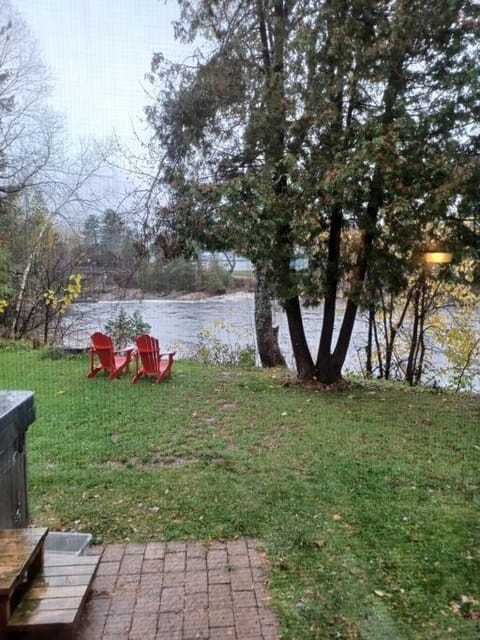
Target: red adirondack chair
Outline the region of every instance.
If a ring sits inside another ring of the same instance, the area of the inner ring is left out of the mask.
[[[92,344],[89,350],[90,360],[90,371],[86,377],[92,378],[100,371],[104,370],[109,373],[109,379],[112,380],[118,377],[123,371],[128,372],[130,363],[134,349],[134,347],[115,351],[112,339],[108,336],[100,332],[96,332],[91,336]]]
[[[142,375],[153,374],[157,375],[156,382],[159,383],[166,377],[171,375],[171,372],[175,351],[170,351],[166,353],[161,353],[159,340],[147,334],[143,334],[136,338],[136,345],[137,347],[135,352],[136,372],[132,380],[133,385],[137,382]]]

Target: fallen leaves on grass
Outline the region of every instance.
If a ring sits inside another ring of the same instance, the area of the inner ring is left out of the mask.
[[[452,601],[450,604],[452,611],[460,615],[466,619],[476,620],[480,620],[480,612],[479,601],[471,596],[461,595],[459,602]]]

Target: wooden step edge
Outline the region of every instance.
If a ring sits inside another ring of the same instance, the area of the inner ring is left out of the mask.
[[[10,599],[19,585],[25,580],[25,576],[32,578],[41,567],[43,560],[43,544],[48,532],[48,528],[0,530],[0,600]],[[2,554],[4,559],[3,566],[1,558]]]
[[[50,576],[46,575],[41,571],[24,595],[21,603],[19,603],[8,623],[8,640],[20,637],[24,640],[31,640],[41,638],[51,638],[57,640],[72,639],[73,635],[88,596],[100,562],[100,556],[83,556],[83,566],[89,569],[88,580],[84,580],[85,584],[67,585],[57,585],[58,574],[53,581],[49,581]],[[74,557],[65,555],[65,563],[63,567],[63,574],[67,579],[81,564]],[[86,574],[82,572],[81,577],[86,578]],[[69,559],[73,560],[74,564],[69,564]]]
[[[96,555],[79,555],[59,553],[50,553],[47,551],[44,552],[44,558],[43,567],[52,567],[57,566],[61,567],[66,565],[71,566],[89,566],[97,563],[100,556]]]
[[[25,527],[27,528],[4,529],[0,529],[0,545],[3,541],[12,539],[12,537],[17,538],[34,538],[39,536],[43,536],[47,531],[48,533],[48,528],[44,527]]]

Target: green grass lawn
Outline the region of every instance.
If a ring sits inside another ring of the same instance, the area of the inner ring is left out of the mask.
[[[175,362],[173,379],[158,386],[150,378],[132,386],[130,376],[111,382],[101,375],[87,380],[88,361],[86,355],[57,360],[42,358],[42,351],[1,350],[1,388],[34,390],[37,418],[28,432],[29,493],[31,515],[36,525],[93,532],[95,542],[223,538],[247,535],[260,538],[270,559],[269,586],[285,640],[334,639],[478,639],[480,630],[480,558],[479,513],[480,397],[444,394],[379,383],[353,384],[343,392],[321,392],[286,383],[286,373],[202,366],[191,362]]]

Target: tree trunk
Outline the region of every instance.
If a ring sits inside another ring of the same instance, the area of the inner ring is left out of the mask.
[[[273,327],[272,307],[270,294],[266,285],[265,270],[262,266],[257,266],[256,271],[255,302],[255,326],[258,351],[262,366],[266,368],[280,366],[286,366],[285,360],[279,347],[278,340],[278,327]]]
[[[342,370],[346,357],[355,321],[358,304],[352,300],[348,299],[341,327],[334,351],[327,356],[318,360],[315,366],[315,377],[322,383],[328,385],[334,384],[342,380]]]
[[[337,296],[339,276],[340,245],[341,241],[341,234],[343,223],[343,214],[340,206],[336,206],[332,212],[329,233],[327,264],[326,272],[324,308],[322,327],[317,358],[317,366],[322,362],[329,359],[331,355],[333,334],[335,321]]]
[[[413,315],[414,313],[409,353],[405,376],[406,381],[412,386],[420,382],[423,364],[424,350],[423,337],[425,317],[425,275],[422,273],[412,296],[413,300]]]
[[[46,221],[41,228],[33,248],[30,253],[23,271],[20,285],[15,306],[15,310],[10,328],[9,337],[12,338],[16,338],[22,310],[23,303],[31,270],[42,239],[49,226],[49,221]]]
[[[316,378],[325,384],[331,384],[341,379],[341,369],[334,365],[332,353],[332,345],[336,313],[336,308],[339,278],[339,270],[341,235],[343,224],[343,213],[340,206],[336,206],[332,211],[329,233],[327,264],[326,272],[324,308],[321,333],[318,352],[314,372]]]
[[[296,367],[298,378],[301,380],[312,380],[314,373],[314,369],[313,362],[308,345],[305,334],[299,298],[297,297],[286,300],[283,304],[287,317],[289,331]]]
[[[373,338],[375,322],[375,309],[374,305],[370,305],[368,315],[368,331],[367,335],[366,358],[366,376],[370,378],[373,374],[373,366],[372,362],[373,356]]]
[[[45,346],[48,344],[49,331],[50,319],[50,304],[46,304],[45,307],[45,318],[44,323],[43,338],[43,342]]]

